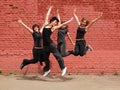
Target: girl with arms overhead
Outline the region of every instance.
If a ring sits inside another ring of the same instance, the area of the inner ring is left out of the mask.
[[[76,37],[76,41],[74,50],[70,51],[71,53],[72,54],[76,56],[81,55],[79,56],[84,56],[88,50],[92,51],[92,48],[89,44],[87,47],[86,42],[85,38],[84,38],[87,31],[93,24],[94,23],[101,18],[102,14],[101,12],[101,15],[96,18],[90,22],[85,18],[82,18],[81,21],[79,21],[78,16],[76,14],[76,9],[74,9],[73,14],[78,25],[78,27]]]

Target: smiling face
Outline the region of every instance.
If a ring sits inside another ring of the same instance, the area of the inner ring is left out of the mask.
[[[58,24],[57,20],[55,20],[51,22],[51,25],[54,26],[58,25]]]
[[[81,26],[84,27],[86,27],[89,23],[89,21],[87,19],[83,18],[82,18],[81,22]]]
[[[39,28],[40,30],[39,25],[35,24],[34,24],[32,27],[33,31],[38,32],[39,32]]]
[[[59,21],[57,17],[52,17],[50,20],[50,24],[53,26],[59,25],[58,24]]]
[[[34,28],[34,31],[38,32],[39,30],[39,29],[36,25]]]

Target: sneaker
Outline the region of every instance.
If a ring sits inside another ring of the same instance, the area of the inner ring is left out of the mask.
[[[61,77],[62,76],[64,76],[66,72],[67,68],[66,66],[62,71]]]
[[[93,51],[93,47],[92,49],[91,45],[88,45],[88,49],[89,51]]]
[[[43,75],[45,78],[50,72],[50,70],[46,71]]]

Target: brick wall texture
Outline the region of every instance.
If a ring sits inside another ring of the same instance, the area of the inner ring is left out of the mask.
[[[29,74],[30,73],[38,73],[38,72],[42,73],[42,70],[43,66],[40,66],[39,63],[33,64],[35,65],[30,65],[26,67],[22,70],[18,69],[23,59],[26,58],[31,59],[32,57],[33,40],[31,34],[21,25],[16,21],[20,18],[30,27],[35,23],[40,25],[40,27],[43,23],[48,9],[52,4],[53,8],[53,9],[50,16],[56,16],[56,10],[59,9],[60,15],[62,20],[68,20],[73,16],[72,13],[74,8],[77,8],[77,14],[79,18],[85,17],[90,21],[96,18],[102,12],[104,13],[103,14],[102,18],[93,25],[88,31],[85,36],[86,42],[92,46],[94,50],[91,52],[87,52],[87,53],[84,57],[69,55],[71,56],[65,57],[64,58],[65,64],[68,68],[67,73],[82,74],[99,74],[103,73],[108,74],[112,74],[116,72],[120,72],[120,1],[118,0],[0,0],[0,70],[2,70],[4,74],[5,73],[15,72],[16,73],[24,73],[27,69]],[[52,73],[59,73],[61,72],[57,62],[51,53],[50,57],[51,65],[51,69]],[[75,38],[76,34],[77,24],[75,20],[73,20],[69,25],[69,29],[70,35],[71,35],[74,42],[75,42]],[[67,45],[67,50],[70,50],[74,48],[74,47],[66,37]],[[56,39],[57,39],[56,35],[57,31],[55,31],[51,37],[54,41],[56,44]]]

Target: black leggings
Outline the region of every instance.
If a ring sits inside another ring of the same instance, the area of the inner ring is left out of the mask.
[[[64,40],[63,42],[59,42],[57,47],[59,52],[60,52],[61,56],[64,57],[70,55],[70,53],[68,52],[66,52],[66,42]]]
[[[42,49],[34,49],[32,50],[33,52],[33,59],[29,60],[28,59],[24,59],[24,65],[33,64],[37,63],[39,61],[42,65],[43,60],[44,61],[46,66],[45,66],[43,70],[46,71],[50,70],[45,68],[49,68],[50,64],[49,66],[50,62],[49,59],[47,59],[46,59],[45,55],[45,51]],[[49,61],[45,61],[47,60],[48,60]]]
[[[49,44],[51,45],[45,46],[44,46],[46,58],[49,59],[50,53],[53,53],[54,57],[56,58],[61,69],[61,70],[65,68],[64,63],[64,61],[58,50],[53,42],[51,43]],[[47,60],[45,61],[50,61],[48,60]]]
[[[81,55],[79,56],[84,56],[88,50],[88,46],[86,46],[86,41],[84,40],[78,40],[80,41],[76,41],[75,47],[73,52],[71,53],[76,56]]]

